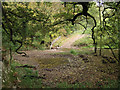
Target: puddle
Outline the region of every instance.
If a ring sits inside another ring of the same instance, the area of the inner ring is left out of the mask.
[[[52,68],[56,67],[60,65],[64,65],[70,62],[68,60],[67,58],[62,58],[64,57],[60,58],[62,57],[55,57],[53,58],[44,58],[36,59],[36,60],[39,64],[40,69],[47,68]]]

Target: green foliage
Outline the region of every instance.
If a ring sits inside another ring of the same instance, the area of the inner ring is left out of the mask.
[[[100,25],[97,26],[97,28],[95,29],[97,31],[95,32],[96,38],[98,44],[98,47],[100,47],[100,44],[102,44],[102,48],[105,48],[106,47],[109,48],[107,45],[108,43],[112,48],[118,48],[118,42],[120,41],[117,39],[118,38],[118,33],[117,33],[118,31],[117,28],[115,28],[115,25],[114,25],[115,23],[114,24],[110,24],[115,21],[112,21],[109,23],[107,22],[107,25],[103,27],[103,26],[101,26],[101,30],[100,30]],[[100,41],[100,35],[102,35],[102,41]],[[109,20],[110,21],[110,20]],[[117,24],[117,23],[116,23]],[[102,31],[101,31],[102,30]]]
[[[74,55],[78,55],[78,53],[75,49],[71,49],[70,52],[70,53]]]
[[[62,36],[63,32],[59,30],[64,27],[61,26],[63,25],[57,25],[56,27],[52,26],[51,25],[55,22],[54,18],[55,19],[54,15],[57,14],[56,11],[57,10],[58,12],[62,10],[63,11],[61,8],[62,8],[62,5],[59,3],[52,3],[54,4],[48,3],[38,3],[41,5],[37,5],[39,4],[35,2],[33,3],[29,2],[23,3],[10,2],[12,3],[6,2],[8,3],[2,3],[3,9],[3,20],[4,28],[2,28],[6,30],[3,30],[3,47],[8,48],[12,46],[10,45],[9,45],[11,41],[10,39],[12,38],[13,41],[20,40],[18,41],[22,41],[23,45],[23,47],[28,47],[32,46],[32,45],[38,48],[38,49],[42,49],[47,46],[48,48],[49,44],[47,43],[49,43],[61,34]],[[17,44],[13,45],[12,49],[14,49],[13,51],[21,45],[17,42]],[[41,46],[40,43],[43,39],[45,42],[45,44]],[[58,8],[57,6],[55,7],[53,6],[57,5],[61,6]],[[49,36],[51,35],[52,37]],[[11,35],[12,33],[12,37]],[[23,49],[25,48],[21,48]],[[21,13],[22,12],[24,13]],[[29,44],[26,44],[27,43]]]
[[[56,86],[59,88],[71,88],[71,85],[70,85],[65,82],[61,83],[60,83]]]
[[[22,81],[18,84],[22,87],[23,87],[27,88],[25,87],[30,88],[41,88],[42,86],[41,81],[42,83],[41,79],[34,78],[28,77],[24,77],[23,79],[23,76],[20,80]],[[25,70],[24,74],[30,76],[28,75],[32,76],[30,75],[37,76],[38,76],[38,72],[37,71],[33,72],[33,71],[29,69],[25,69]],[[21,74],[23,74],[22,72]]]
[[[107,85],[103,85],[102,88],[114,88],[118,87],[118,80],[115,80],[107,79],[108,84]]]
[[[13,62],[10,69],[5,69],[5,66],[4,68],[3,75],[2,79],[3,77],[2,85],[3,83],[3,88],[13,88],[15,86],[21,88],[41,88],[42,86],[42,85],[41,81],[42,83],[41,79],[34,78],[28,77],[24,77],[24,75],[28,75],[29,77],[29,75],[38,76],[38,71],[33,71],[32,69],[26,68],[16,68],[16,66],[20,66],[22,65],[16,62]]]
[[[93,43],[91,37],[90,39],[90,35],[89,37],[83,37],[83,38],[78,40],[73,43],[74,46],[81,47],[81,46],[84,47],[93,47]]]
[[[76,23],[74,26],[69,22],[65,20],[71,19],[78,13],[82,11],[82,7],[81,4],[76,6],[74,9],[72,5],[73,4],[77,3],[75,2],[71,4],[67,4],[65,8],[62,4],[62,3],[57,2],[53,3],[47,2],[41,3],[43,2],[37,3],[39,2],[19,2],[21,3],[13,2],[4,2],[2,3],[3,11],[3,15],[2,17],[5,31],[4,29],[3,32],[3,47],[7,49],[9,49],[11,46],[14,52],[20,45],[17,41],[15,45],[11,43],[11,37],[13,41],[19,40],[22,41],[23,45],[23,47],[29,47],[33,45],[35,48],[42,49],[45,47],[49,47],[50,46],[50,42],[52,41],[59,36],[66,35],[66,36],[71,34],[75,31],[79,30],[82,32],[84,28],[82,27],[84,26],[87,28],[86,33],[92,34],[91,33],[91,27],[92,29],[94,23],[92,19],[93,18],[87,17],[87,23],[86,21],[86,17],[84,16],[77,17],[75,23]],[[95,18],[97,22],[97,26],[95,30],[95,38],[98,44],[98,47],[102,44],[102,47],[106,47],[106,43],[110,44],[113,48],[118,48],[117,43],[118,43],[117,36],[118,31],[117,27],[116,27],[118,23],[116,22],[117,20],[117,14],[116,14],[114,9],[106,9],[104,13],[104,15],[105,17],[113,15],[115,12],[115,16],[106,19],[106,24],[107,25],[103,26],[103,20],[102,21],[100,26],[99,13],[99,9],[95,4],[94,2],[90,2],[88,6],[89,8],[88,13],[90,13]],[[111,7],[116,8],[116,3],[104,3]],[[45,44],[41,46],[40,43],[43,39],[45,42]],[[102,42],[100,40],[100,36],[102,33]],[[101,7],[101,12],[103,11],[103,7]],[[113,38],[115,42],[112,42],[114,41],[110,39]],[[101,18],[102,20],[104,18],[102,16]],[[101,26],[102,32],[100,29]],[[55,26],[53,25],[56,24]],[[28,43],[27,45],[25,44]],[[108,34],[109,32],[109,36]]]

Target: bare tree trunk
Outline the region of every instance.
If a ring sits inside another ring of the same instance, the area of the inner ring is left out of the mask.
[[[99,3],[99,13],[100,25],[100,31],[102,32],[101,25],[101,15],[100,4],[100,0]],[[99,54],[101,57],[102,45],[102,33],[100,35],[100,49]]]

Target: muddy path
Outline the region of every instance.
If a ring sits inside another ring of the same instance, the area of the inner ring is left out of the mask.
[[[92,89],[94,86],[94,88],[97,87],[96,84],[98,81],[102,81],[104,82],[100,85],[103,85],[107,82],[103,79],[106,78],[117,79],[117,73],[118,73],[117,69],[112,70],[114,71],[105,72],[105,70],[107,70],[113,67],[116,67],[116,65],[111,64],[109,65],[105,64],[103,65],[101,61],[102,60],[98,60],[98,57],[90,55],[84,55],[80,54],[76,55],[68,54],[59,54],[65,52],[67,52],[62,49],[57,49],[59,50],[54,49],[52,50],[37,50],[25,51],[28,55],[28,57],[24,57],[20,55],[15,55],[13,56],[14,60],[15,60],[20,63],[23,64],[31,65],[36,67],[35,71],[36,70],[38,70],[39,74],[39,76],[45,78],[43,79],[42,80],[42,84],[45,86],[53,87],[57,87],[57,83],[66,82],[70,84],[73,84],[81,82],[86,83],[88,82],[93,83]],[[86,35],[82,35],[82,36],[71,37],[71,39],[69,39],[64,43],[62,48],[72,48],[72,46],[71,46],[73,42],[85,36]],[[70,46],[69,44],[70,42]],[[75,40],[72,40],[73,39]],[[107,69],[104,69],[105,68]]]

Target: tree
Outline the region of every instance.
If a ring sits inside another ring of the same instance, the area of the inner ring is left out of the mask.
[[[65,19],[72,22],[72,25],[74,25],[77,18],[77,17],[82,16],[82,15],[86,17],[86,21],[87,21],[87,17],[89,17],[93,19],[94,23],[94,25],[91,30],[92,32],[92,36],[94,47],[95,45],[94,51],[96,54],[97,50],[97,44],[94,33],[94,28],[96,27],[97,23],[94,17],[88,13],[88,9],[91,7],[89,6],[93,4],[91,2],[91,4],[88,2],[77,2],[73,3],[69,2],[71,3],[67,2],[69,3],[65,2],[65,7],[66,5],[66,4],[70,4],[74,5],[74,11],[75,9],[76,4],[77,5],[81,5],[83,9],[82,10],[79,14],[77,11],[77,14],[73,16],[72,20],[71,18],[69,19]]]
[[[48,2],[44,3],[40,3],[20,2],[19,3],[15,2],[7,3],[8,2],[3,2],[2,5],[2,9],[3,17],[2,15],[3,20],[2,24],[3,32],[4,37],[3,38],[4,41],[8,41],[6,42],[3,42],[4,45],[2,45],[6,48],[8,47],[14,49],[12,50],[16,52],[19,54],[23,54],[23,56],[26,56],[26,53],[24,52],[19,52],[19,49],[25,44],[29,45],[33,45],[33,43],[36,43],[32,41],[37,41],[37,45],[40,46],[40,42],[44,41],[46,45],[50,44],[50,42],[61,34],[62,34],[62,31],[59,30],[65,25],[58,25],[54,27],[54,26],[51,25],[56,21],[55,15],[57,10],[58,12],[56,13],[63,11],[61,3],[57,3],[52,4]],[[59,8],[57,7],[59,5],[60,6]],[[5,44],[8,46],[5,47]],[[52,7],[56,6],[55,8]],[[56,5],[54,4],[58,4]],[[6,43],[8,43],[7,45]],[[21,13],[22,12],[24,13]],[[10,43],[11,42],[13,43]]]

